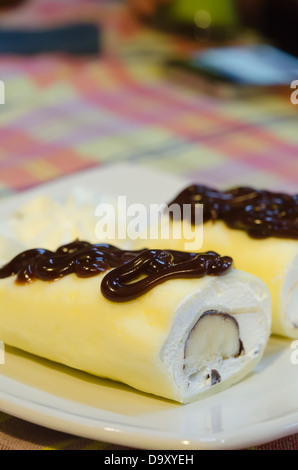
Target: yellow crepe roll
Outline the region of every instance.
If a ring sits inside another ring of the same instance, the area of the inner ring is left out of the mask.
[[[182,403],[186,403],[227,388],[247,375],[261,358],[270,335],[271,319],[271,299],[267,287],[260,279],[234,268],[230,257],[213,253],[191,254],[154,250],[135,252],[124,252],[109,245],[95,245],[77,241],[53,252],[46,250],[31,250],[21,253],[0,269],[0,338],[5,344],[95,375],[127,384],[137,390]]]
[[[182,222],[173,218],[170,213],[164,213],[162,221],[163,228],[168,225],[169,239],[152,239],[149,232],[135,245],[138,247],[145,243],[148,248],[165,248],[180,250],[187,249],[191,241],[192,250],[211,250],[227,253],[233,258],[235,268],[248,272],[262,279],[268,287],[272,297],[273,308],[272,315],[272,333],[292,338],[298,338],[298,197],[285,194],[258,190],[252,188],[242,187],[224,191],[220,191],[200,185],[193,185],[186,188],[174,200],[169,203],[169,207],[176,203],[181,208],[185,205],[191,204],[191,217],[185,218],[181,210]],[[195,211],[201,204],[203,211],[203,221],[195,223]],[[180,238],[175,238],[173,234],[178,233],[179,228]],[[193,236],[200,231],[200,236]]]

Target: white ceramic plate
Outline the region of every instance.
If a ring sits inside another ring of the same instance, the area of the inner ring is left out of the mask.
[[[268,442],[298,432],[298,366],[291,362],[291,340],[271,338],[264,357],[254,371],[241,382],[227,390],[210,398],[187,405],[180,405],[136,391],[124,385],[94,377],[7,347],[5,349],[5,364],[0,365],[0,409],[12,415],[53,429],[88,438],[134,448],[153,450],[240,449]],[[0,205],[0,220],[4,220],[24,201],[42,193],[60,197],[76,186],[100,189],[107,196],[127,195],[128,201],[145,203],[167,201],[186,185],[184,180],[147,169],[124,165],[117,165],[89,171],[79,175],[68,177],[29,192],[4,200]]]

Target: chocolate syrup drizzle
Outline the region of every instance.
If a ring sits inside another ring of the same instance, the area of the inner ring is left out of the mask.
[[[120,266],[132,259],[142,251],[125,251],[108,244],[92,244],[88,242],[77,240],[69,244],[59,247],[56,251],[52,251],[44,249],[33,249],[22,252],[0,269],[0,279],[16,275],[16,284],[27,284],[36,279],[44,281],[54,281],[73,273],[82,278],[86,278],[94,276],[113,268]]]
[[[224,191],[220,191],[204,185],[192,185],[187,187],[168,205],[177,204],[183,209],[183,204],[191,204],[191,223],[195,225],[195,208],[197,204],[203,204],[203,222],[221,220],[230,228],[246,231],[248,235],[254,238],[263,239],[269,237],[275,237],[293,239],[298,239],[298,194],[292,195],[264,190],[257,190],[250,187],[239,187]]]
[[[134,251],[122,250],[111,245],[103,244],[91,244],[87,242],[77,240],[70,244],[59,247],[56,251],[41,249],[33,249],[22,252],[0,269],[0,279],[16,275],[16,284],[25,285],[37,279],[43,281],[54,281],[71,274],[75,274],[81,278],[92,277],[104,272],[110,270],[103,278],[101,284],[101,292],[109,300],[120,302],[128,301],[137,298],[157,285],[170,279],[179,278],[198,278],[208,275],[218,276],[227,273],[232,266],[233,260],[227,256],[220,256],[215,252],[197,253],[191,253],[175,251],[153,250],[138,250]]]
[[[131,300],[138,297],[161,283],[170,279],[185,278],[199,278],[208,275],[220,276],[227,273],[232,266],[233,260],[227,256],[219,256],[216,252],[196,253],[190,253],[171,250],[146,250],[137,256],[126,264],[108,273],[104,278],[101,284],[101,290],[104,296],[111,300],[121,302]]]

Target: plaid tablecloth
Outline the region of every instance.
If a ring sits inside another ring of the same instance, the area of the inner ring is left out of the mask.
[[[162,68],[163,59],[172,53],[187,50],[189,45],[186,41],[158,33],[137,25],[116,2],[77,0],[32,0],[17,9],[0,15],[0,27],[38,27],[78,20],[96,21],[104,31],[104,53],[99,57],[71,57],[52,54],[24,57],[14,55],[0,56],[0,78],[5,84],[6,104],[0,107],[0,194],[2,198],[74,172],[112,162],[134,161],[145,167],[160,169],[219,187],[245,184],[297,192],[298,182],[298,107],[290,102],[290,93],[257,95],[248,99],[224,99],[199,93],[169,79]],[[115,449],[120,447],[60,433],[0,412],[0,450],[37,449],[71,450],[90,449]],[[256,448],[293,450],[298,448],[298,434]]]

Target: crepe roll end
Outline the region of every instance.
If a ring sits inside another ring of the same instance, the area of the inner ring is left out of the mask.
[[[241,271],[234,270],[223,278],[214,280],[212,286],[206,287],[200,295],[194,295],[182,304],[177,313],[175,321],[168,339],[162,351],[161,359],[173,376],[177,388],[178,402],[187,403],[208,396],[225,389],[239,381],[249,373],[261,359],[267,344],[271,329],[271,298],[266,286],[257,278]]]

